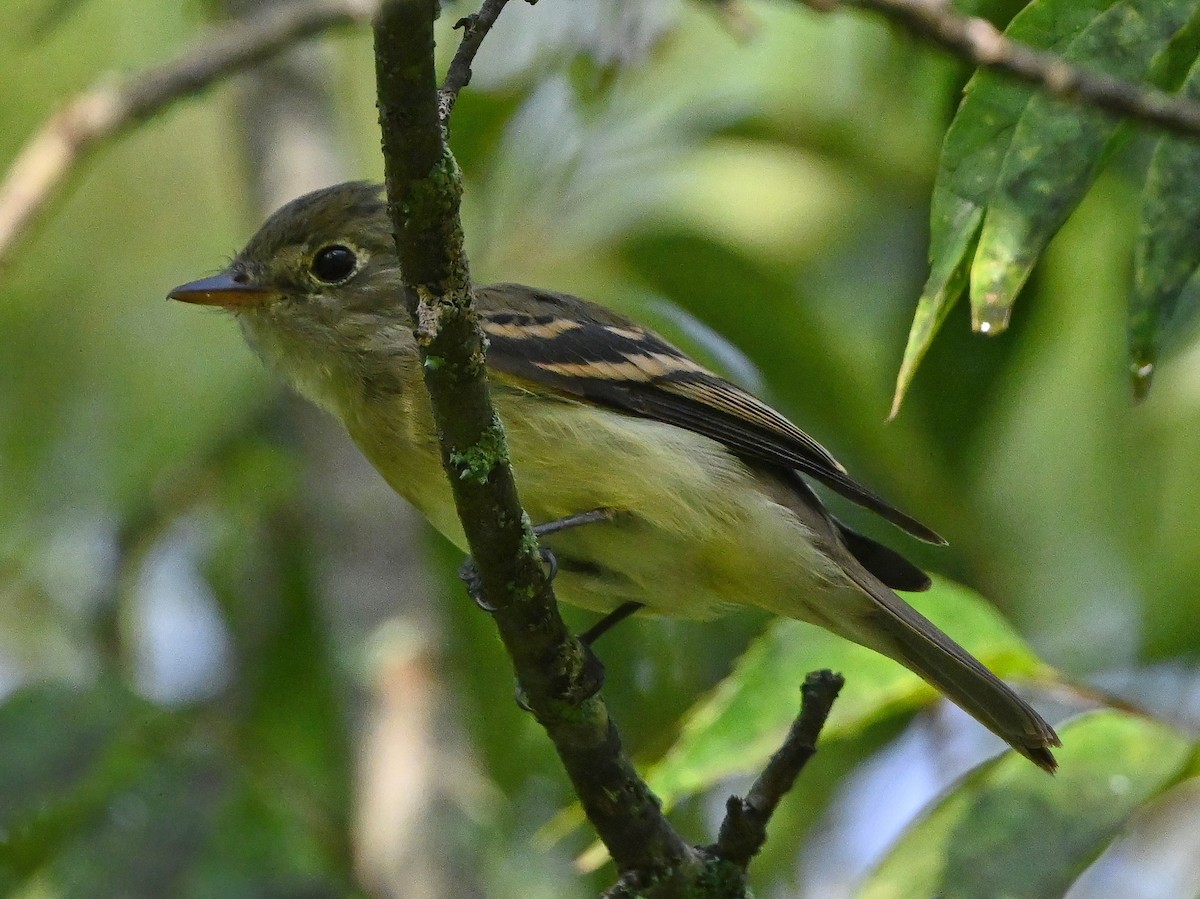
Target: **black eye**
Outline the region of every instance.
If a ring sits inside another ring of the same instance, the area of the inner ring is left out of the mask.
[[[337,284],[349,278],[355,271],[357,264],[357,257],[351,249],[343,245],[332,245],[323,248],[316,253],[311,264],[311,271],[318,280],[330,284]]]

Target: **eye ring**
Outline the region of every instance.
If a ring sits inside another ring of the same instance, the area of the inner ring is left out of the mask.
[[[358,256],[352,249],[342,244],[331,244],[320,249],[315,253],[310,264],[310,271],[315,279],[325,284],[334,285],[344,283],[357,272],[359,265]]]

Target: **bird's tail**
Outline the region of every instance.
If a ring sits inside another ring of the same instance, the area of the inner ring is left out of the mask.
[[[1051,774],[1058,764],[1049,748],[1061,745],[1057,734],[1034,709],[976,659],[859,565],[851,563],[843,566],[848,576],[873,600],[872,609],[852,623],[842,622],[847,636],[898,661],[928,682],[1021,754]]]

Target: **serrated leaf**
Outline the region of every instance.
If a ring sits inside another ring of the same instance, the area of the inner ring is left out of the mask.
[[[935,690],[895,662],[824,631],[795,621],[778,621],[740,659],[733,673],[711,694],[690,710],[677,743],[648,774],[647,781],[666,806],[731,776],[757,771],[778,747],[798,708],[799,686],[807,672],[828,667],[845,675],[847,682],[822,733],[823,740],[852,736],[879,719],[913,708],[935,697]],[[910,602],[1001,676],[1027,676],[1044,667],[1006,621],[978,595],[959,585],[938,578],[929,592],[909,597]]]
[[[1049,777],[1011,754],[979,768],[905,834],[857,894],[858,899],[905,899],[916,896],[938,896],[947,899],[1034,899],[1060,895],[1138,807],[1180,778],[1195,748],[1176,731],[1149,720],[1113,710],[1084,715],[1060,731],[1063,741],[1058,775]]]
[[[1016,126],[984,220],[973,263],[970,289],[973,327],[981,332],[995,333],[1006,328],[1012,305],[1043,250],[1093,182],[1121,122],[1112,116],[1039,93],[1034,95]],[[1140,82],[1148,76],[1155,59],[1188,20],[1194,8],[1194,0],[1121,0],[1091,22],[1062,54],[1071,64],[1102,69],[1118,77]]]
[[[1116,126],[1098,114],[1046,98],[1031,88],[991,72],[979,71],[968,84],[960,107],[945,139],[931,206],[930,275],[920,297],[897,380],[891,415],[895,415],[940,326],[970,280],[976,328],[994,333],[1006,326],[1008,310],[1041,249],[1091,183]],[[1175,0],[1038,0],[1015,17],[1005,34],[1017,41],[1054,51],[1073,63],[1100,68],[1130,77],[1145,75],[1155,54],[1184,23],[1195,1]],[[991,208],[1004,192],[1031,191],[1036,222],[1030,225],[1000,202],[1000,214]],[[1071,147],[1064,153],[1061,147],[1080,132],[1099,148]]]
[[[1200,306],[1200,291],[1185,290],[1200,269],[1200,204],[1195,201],[1200,188],[1200,142],[1166,135],[1154,150],[1144,188],[1129,313],[1130,366],[1135,393],[1140,396],[1147,390],[1166,337],[1185,330],[1195,322]],[[1182,92],[1193,99],[1200,98],[1200,61],[1196,62],[1187,76]]]

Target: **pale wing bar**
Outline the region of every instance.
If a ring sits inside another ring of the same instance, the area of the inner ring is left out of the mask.
[[[546,296],[538,292],[541,304],[519,302],[508,308],[494,308],[499,292],[481,291],[483,327],[489,339],[488,363],[499,371],[634,414],[672,424],[715,439],[749,461],[781,466],[807,474],[922,540],[933,543],[945,543],[939,535],[850,477],[842,466],[823,447],[772,408],[709,371],[653,333],[608,311],[573,297],[550,294],[558,313],[544,313]]]

